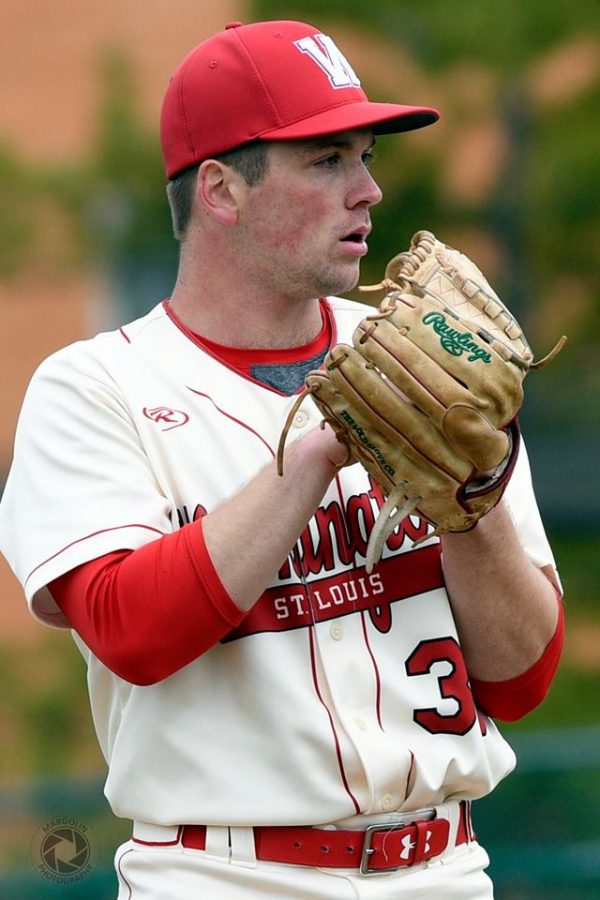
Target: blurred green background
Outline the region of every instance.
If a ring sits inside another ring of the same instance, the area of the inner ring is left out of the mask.
[[[478,0],[414,2],[410,0],[349,0],[230,3],[219,19],[218,4],[182,2],[144,5],[150,19],[161,6],[183,19],[210,10],[217,29],[229,19],[302,18],[331,33],[352,62],[372,99],[438,106],[443,119],[431,129],[379,140],[373,171],[386,198],[373,212],[374,229],[362,281],[379,281],[388,257],[406,246],[414,230],[425,227],[472,256],[521,321],[537,355],[543,355],[563,332],[569,343],[551,367],[528,376],[522,421],[539,501],[565,586],[567,637],[564,658],[547,702],[524,721],[502,728],[519,752],[519,770],[475,809],[475,825],[490,854],[500,900],[600,897],[600,483],[597,472],[600,425],[600,128],[600,6],[596,0]],[[92,278],[102,297],[75,299],[66,314],[84,336],[97,321],[110,326],[144,312],[169,293],[176,265],[157,137],[158,98],[143,107],[144,84],[134,50],[149,35],[126,2],[122,19],[86,61],[98,90],[89,106],[91,136],[78,152],[31,155],[0,124],[0,308],[5,359],[12,359],[14,298],[37,311],[34,272],[43,283]],[[4,688],[0,726],[0,896],[12,899],[61,896],[101,898],[115,896],[110,862],[117,843],[127,836],[128,825],[112,818],[102,798],[103,763],[93,736],[86,695],[84,666],[67,634],[10,625],[0,631],[0,674]],[[77,816],[96,831],[100,848],[93,874],[80,885],[53,885],[36,873],[29,849],[34,829],[58,814]],[[167,35],[160,62],[166,76],[187,50],[213,30],[200,15],[197,30]],[[24,387],[11,366],[3,370],[3,395],[17,407]],[[19,599],[14,585],[7,579],[2,603],[8,617]],[[36,320],[18,353],[53,323]],[[28,2],[34,32],[44,4]],[[13,419],[4,423],[6,445],[12,441]]]

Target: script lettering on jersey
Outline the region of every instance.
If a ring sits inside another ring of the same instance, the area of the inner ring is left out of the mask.
[[[370,534],[375,522],[376,513],[383,507],[385,499],[379,486],[369,477],[370,489],[366,492],[350,496],[344,507],[334,501],[318,508],[314,516],[302,533],[293,552],[279,571],[279,579],[284,582],[294,575],[298,577],[316,575],[333,570],[338,566],[346,567],[353,564],[358,556],[365,558]],[[390,535],[386,543],[387,548],[392,552],[400,550],[406,542],[413,542],[427,534],[428,528],[427,523],[417,518],[406,517]]]
[[[294,549],[277,574],[281,582],[331,572],[336,568],[352,566],[358,556],[366,558],[369,536],[375,523],[376,514],[382,509],[385,499],[381,489],[369,475],[369,490],[349,497],[343,507],[335,501],[318,508],[311,521],[304,529]],[[386,547],[392,553],[400,550],[406,542],[413,542],[427,534],[428,524],[419,518],[406,517],[387,538]],[[194,507],[183,505],[176,510],[177,519],[180,527],[206,514],[206,507],[197,503]]]
[[[365,559],[369,536],[385,499],[379,486],[369,476],[369,490],[350,496],[343,505],[336,500],[318,508],[278,573],[278,584],[266,590],[240,624],[223,638],[224,643],[253,634],[306,628],[316,623],[365,611],[374,625],[381,633],[388,633],[392,623],[392,606],[395,602],[444,586],[439,543],[410,549],[415,541],[426,536],[430,526],[418,518],[406,517],[389,536],[385,543],[390,555],[380,561],[375,571],[369,575],[363,565],[357,564],[357,558]],[[207,513],[203,505],[197,503],[194,507],[182,506],[175,511],[180,528]]]
[[[315,623],[365,611],[376,628],[383,633],[389,632],[392,622],[392,603],[433,589],[443,586],[439,543],[410,551],[406,546],[427,534],[428,527],[425,522],[408,517],[400,523],[387,540],[390,556],[381,560],[375,572],[368,575],[364,566],[356,565],[357,556],[365,559],[369,535],[374,524],[376,511],[383,506],[384,498],[380,488],[370,479],[370,490],[350,497],[344,507],[334,501],[318,509],[300,537],[294,549],[278,573],[279,584],[266,590],[240,625],[223,639],[228,641],[256,633],[288,630],[307,627]]]
[[[360,87],[360,81],[349,62],[330,37],[324,34],[318,34],[313,37],[309,36],[294,42],[295,46],[303,53],[309,56],[322,70],[327,76],[334,89],[353,87]]]
[[[301,583],[276,586],[266,590],[242,622],[222,639],[224,643],[254,634],[298,629],[362,612],[366,612],[375,628],[383,634],[391,629],[393,604],[444,586],[439,543],[386,558],[380,561],[375,572],[368,576],[363,566],[336,574],[326,574],[322,577]]]
[[[465,352],[469,352],[468,361],[473,362],[480,360],[487,364],[491,363],[491,354],[477,343],[470,332],[463,332],[451,326],[442,312],[430,311],[423,318],[423,323],[432,326],[434,331],[441,339],[441,346],[452,356],[459,357]]]

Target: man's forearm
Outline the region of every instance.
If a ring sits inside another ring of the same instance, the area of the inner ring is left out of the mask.
[[[541,655],[555,632],[558,618],[557,594],[550,568],[541,570],[530,560],[521,547],[508,510],[502,502],[489,513],[469,532],[444,535],[442,539],[442,564],[455,619],[469,671],[474,678],[492,681],[510,679],[529,668]]]
[[[203,522],[205,541],[214,566],[230,596],[241,609],[248,610],[271,582],[320,502],[335,474],[336,466],[346,460],[347,452],[328,428],[315,430],[286,449],[284,461],[284,475],[280,477],[273,462],[237,494],[207,516]]]

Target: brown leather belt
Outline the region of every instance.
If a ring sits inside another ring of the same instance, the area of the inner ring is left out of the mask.
[[[279,826],[275,827],[254,826],[256,856],[259,860],[290,864],[330,868],[358,868],[363,875],[383,873],[418,864],[440,855],[449,847],[450,825],[448,819],[422,817],[411,822],[408,814],[400,824],[380,824],[367,826],[365,830],[334,830],[304,827]],[[181,828],[179,838],[183,847],[204,851],[206,844],[206,825],[186,825]],[[471,837],[469,805],[462,800],[459,806],[459,822],[454,845],[465,844]]]

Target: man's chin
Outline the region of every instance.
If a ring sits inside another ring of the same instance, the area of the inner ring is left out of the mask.
[[[357,265],[353,271],[349,270],[332,275],[328,281],[324,279],[323,284],[324,289],[321,293],[327,295],[331,295],[344,294],[354,289],[359,282],[359,266]]]

